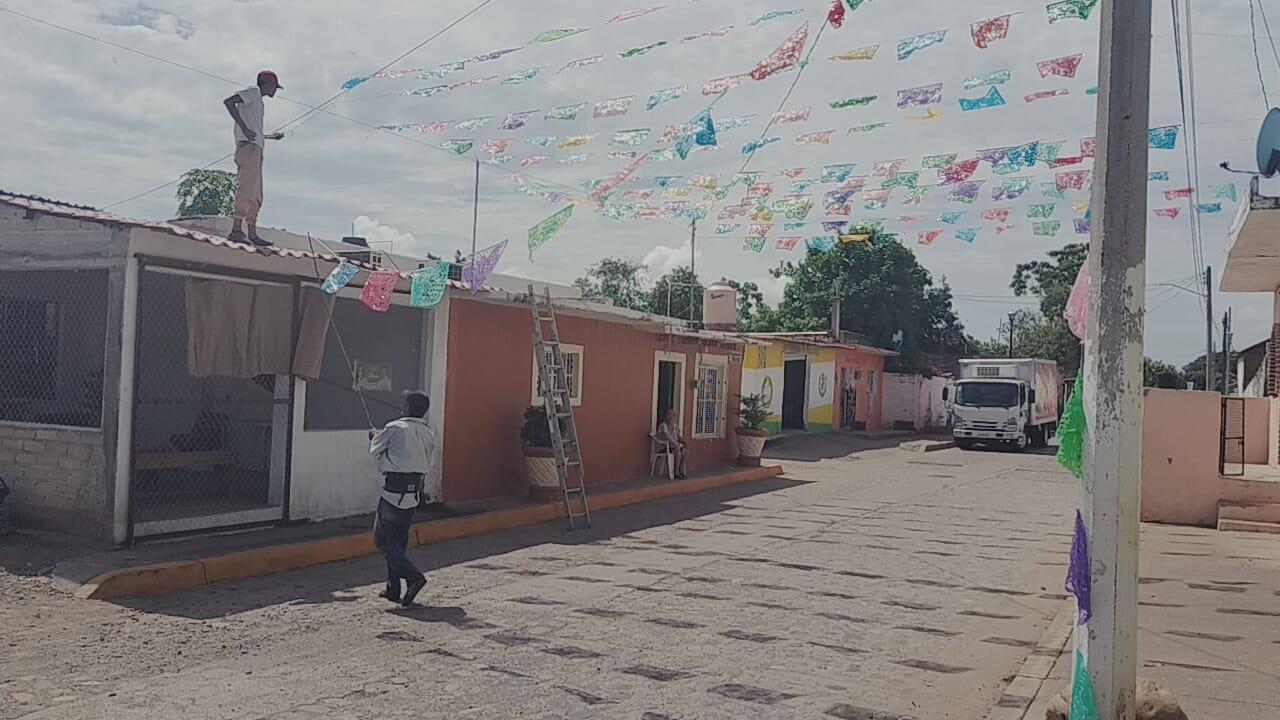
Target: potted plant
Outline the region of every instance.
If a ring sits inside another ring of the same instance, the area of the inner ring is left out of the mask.
[[[530,406],[524,411],[521,432],[522,449],[529,478],[531,500],[552,500],[560,497],[561,489],[546,411],[543,406]]]
[[[761,465],[761,455],[769,433],[763,427],[769,416],[768,406],[761,394],[741,395],[739,413],[740,423],[735,429],[739,453],[738,465],[755,467]]]

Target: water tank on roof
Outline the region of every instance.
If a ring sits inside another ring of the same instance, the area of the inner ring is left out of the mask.
[[[736,330],[737,308],[736,301],[737,291],[723,279],[713,283],[704,290],[703,315],[704,327],[711,330]]]

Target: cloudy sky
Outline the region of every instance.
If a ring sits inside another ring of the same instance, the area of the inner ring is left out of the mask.
[[[662,5],[665,0],[610,0],[606,2],[489,0],[474,14],[391,67],[426,70],[511,47],[520,50],[434,78],[374,78],[345,94],[328,109],[289,126],[287,139],[267,147],[265,224],[336,238],[353,230],[405,253],[451,254],[471,245],[474,161],[489,138],[511,138],[509,164],[481,166],[479,245],[513,239],[499,271],[568,282],[601,257],[622,256],[645,260],[655,275],[689,259],[689,224],[680,220],[614,221],[580,206],[565,229],[529,259],[524,246],[528,228],[564,205],[517,192],[512,173],[581,195],[583,182],[610,175],[628,161],[609,156],[614,131],[653,128],[639,152],[670,147],[656,142],[666,124],[688,122],[712,100],[700,90],[709,79],[747,72],[807,19],[811,48],[830,2],[811,0],[667,0],[659,11],[617,23],[608,20],[625,11]],[[653,177],[718,174],[723,183],[747,161],[742,145],[761,136],[775,110],[813,108],[807,121],[775,125],[767,135],[781,140],[756,152],[747,166],[775,184],[774,198],[792,191],[780,168],[806,168],[801,178],[818,178],[824,165],[857,162],[856,175],[869,175],[876,161],[904,159],[903,171],[919,169],[921,157],[1061,139],[1063,156],[1079,154],[1079,139],[1093,135],[1098,20],[1048,23],[1044,4],[1022,0],[869,0],[837,28],[823,30],[807,67],[734,87],[712,108],[716,121],[754,114],[752,124],[720,132],[720,149],[643,165],[638,173],[651,189]],[[0,129],[0,188],[100,206],[111,206],[230,153],[233,133],[221,102],[236,86],[0,11],[0,64],[6,68]],[[346,79],[370,74],[484,1],[440,0],[428,3],[247,0],[64,1],[6,0],[11,9],[247,85],[262,67],[277,70],[287,90],[268,102],[267,126],[282,126],[314,105],[335,96]],[[958,296],[956,305],[970,333],[989,337],[1007,312],[1027,304],[1008,296],[1013,266],[1077,238],[1072,225],[1083,191],[1061,200],[1041,197],[1040,184],[1055,177],[1044,164],[1018,174],[1034,178],[1033,190],[1013,202],[993,202],[990,189],[1001,181],[985,163],[973,179],[987,181],[973,206],[950,201],[942,188],[918,206],[904,206],[900,187],[884,210],[864,211],[856,193],[852,218],[881,217]],[[1211,202],[1208,185],[1244,181],[1217,168],[1220,161],[1251,167],[1256,128],[1266,108],[1254,63],[1248,0],[1198,0],[1193,18],[1201,202]],[[1175,151],[1152,150],[1150,170],[1169,170],[1169,183],[1150,183],[1149,209],[1182,207],[1178,219],[1149,218],[1148,281],[1189,282],[1195,270],[1187,202],[1165,200],[1161,191],[1188,186],[1183,134]],[[806,227],[785,233],[780,216],[762,254],[742,250],[743,229],[716,238],[716,211],[698,227],[697,260],[700,275],[758,281],[774,301],[782,288],[766,271],[792,254],[773,248],[776,236],[820,234],[822,184],[808,189],[819,201]],[[1182,364],[1204,351],[1203,313],[1197,297],[1168,287],[1151,287],[1147,328],[1148,354]],[[1155,2],[1151,127],[1181,124],[1169,6]],[[1237,348],[1263,338],[1270,320],[1269,297],[1231,294],[1215,301],[1235,308]],[[962,113],[957,100],[981,96],[988,88],[963,89],[965,77],[1010,68],[1004,106]],[[1220,269],[1234,203],[1227,200],[1220,215],[1201,215],[1205,262]],[[923,108],[897,109],[897,90],[944,82],[941,118],[915,121]],[[175,210],[172,186],[111,208],[125,215],[164,218]],[[464,120],[493,115],[486,126],[432,134],[376,132],[365,126]],[[979,50],[969,36],[971,22],[1013,13],[1008,37]],[[1280,65],[1258,16],[1261,71],[1269,92],[1280,97]],[[1057,237],[1034,236],[1026,206],[1056,201]],[[1075,78],[1041,77],[1036,62],[1080,53],[1084,55]],[[901,38],[946,29],[946,39],[901,61],[895,56]],[[636,95],[626,116],[594,119],[591,108],[600,99]],[[656,89],[688,86],[684,96],[646,111],[646,100]],[[535,34],[563,26],[590,30],[555,42],[529,44]],[[543,119],[553,105],[588,103],[574,121]],[[1006,233],[978,215],[994,207],[1012,207]],[[461,138],[477,141],[466,158],[430,146]],[[836,61],[829,56],[879,43],[872,60]],[[426,97],[401,92],[498,76]],[[829,144],[795,144],[797,135],[834,129]],[[516,131],[499,127],[509,113],[538,110]],[[832,100],[877,95],[866,107],[831,109]],[[931,247],[915,246],[917,232],[945,230]],[[542,67],[530,81],[503,85],[502,77]],[[597,134],[580,148],[559,148],[560,138]],[[979,228],[973,245],[954,238],[956,227]],[[1067,89],[1065,96],[1026,102],[1026,94]],[[937,222],[938,213],[967,213],[955,227]],[[602,62],[561,70],[568,62],[597,55]],[[624,59],[620,52],[664,41],[668,43]],[[537,153],[553,156],[525,169],[519,161]],[[546,149],[527,141],[540,135],[559,138]],[[682,38],[731,26],[722,37]],[[875,131],[848,133],[848,128],[887,122]],[[584,163],[563,164],[561,157],[588,153]],[[1262,1],[1280,23],[1280,2]],[[680,200],[657,191],[649,201]],[[775,11],[797,11],[758,22]],[[725,204],[742,199],[740,186]]]

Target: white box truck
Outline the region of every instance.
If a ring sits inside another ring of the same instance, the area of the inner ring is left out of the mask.
[[[1057,365],[1054,361],[1035,359],[962,359],[960,363],[960,378],[949,391],[953,425],[953,436],[959,449],[969,449],[978,444],[1012,447],[1022,450],[1028,445],[1044,447],[1056,432],[1059,415],[1059,389],[1061,385]]]

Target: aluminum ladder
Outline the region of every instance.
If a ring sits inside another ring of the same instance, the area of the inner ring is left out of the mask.
[[[588,529],[591,525],[579,439],[573,414],[567,371],[562,353],[555,314],[549,288],[544,288],[544,294],[540,298],[531,283],[528,287],[528,297],[534,319],[533,352],[538,372],[566,515],[570,530],[577,529],[576,521],[582,519]],[[544,323],[549,330],[549,336],[544,331]],[[575,496],[580,509],[575,509]]]

